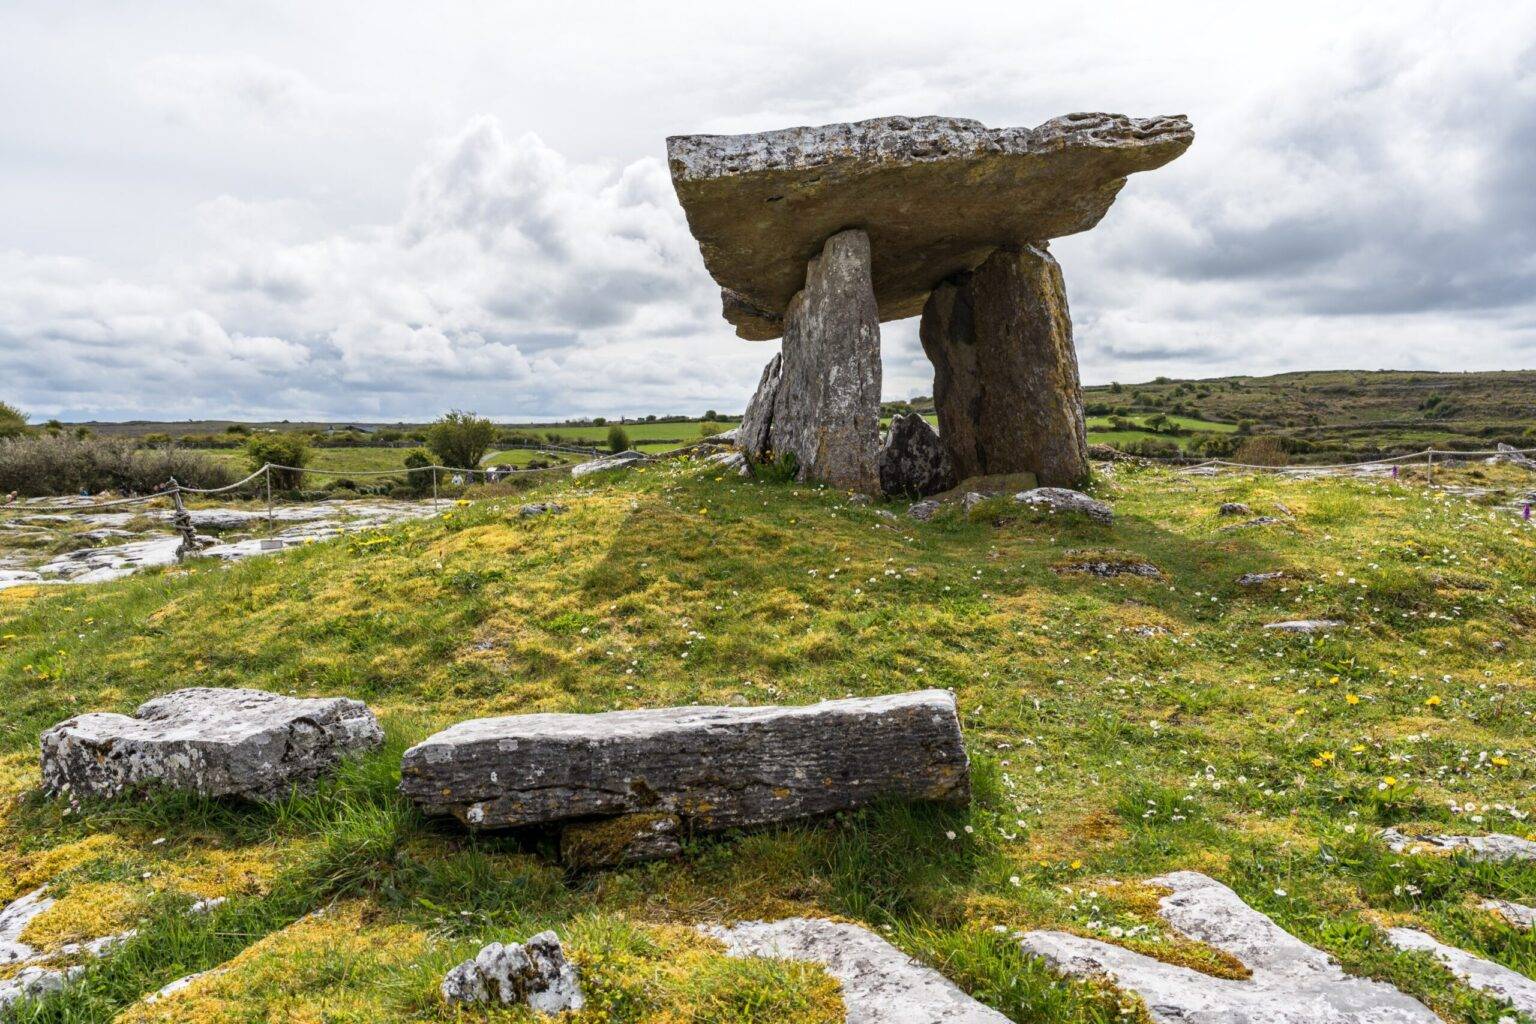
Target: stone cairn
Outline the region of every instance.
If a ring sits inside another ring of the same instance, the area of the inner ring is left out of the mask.
[[[708,269],[722,289],[723,314],[745,340],[783,339],[749,405],[736,443],[752,458],[793,453],[800,477],[866,493],[932,493],[952,478],[1029,473],[1045,486],[1078,487],[1088,476],[1086,434],[1070,317],[1060,267],[1048,251],[1049,239],[1088,230],[1104,216],[1130,173],[1158,168],[1186,151],[1194,137],[1184,116],[1137,119],[1087,112],[1056,118],[1037,127],[990,129],[975,121],[942,117],[898,117],[736,136],[677,136],[667,139],[672,180]],[[914,433],[881,440],[879,323],[920,314],[922,347],[934,365],[941,456],[913,457]],[[919,467],[914,479],[900,479],[891,469],[904,464]],[[903,445],[900,455],[884,455],[887,444]]]

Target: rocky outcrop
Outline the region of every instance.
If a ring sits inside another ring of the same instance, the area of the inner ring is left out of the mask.
[[[768,455],[771,447],[773,418],[782,372],[782,353],[776,353],[763,370],[758,386],[747,407],[736,436],[736,444],[750,459],[760,459]]]
[[[1105,525],[1113,524],[1113,510],[1111,506],[1078,491],[1056,487],[1039,487],[1014,495],[1014,502],[1052,514],[1072,514],[1081,515],[1095,522]]]
[[[919,337],[935,369],[934,396],[941,438],[958,477],[1031,471],[1043,486],[1077,487],[1085,483],[1089,474],[1085,422],[1071,324],[1060,267],[1042,245],[1026,245],[1014,250],[997,250],[976,269],[936,286],[924,308]]]
[[[571,470],[571,477],[578,478],[615,470],[628,468],[648,461],[648,457],[639,451],[628,450],[575,465]]]
[[[1410,836],[1394,828],[1386,828],[1380,833],[1380,837],[1395,853],[1430,852],[1448,854],[1465,854],[1470,860],[1498,862],[1516,860],[1536,860],[1536,842],[1516,836],[1496,833],[1482,836],[1431,834],[1419,836]]]
[[[1077,977],[1106,979],[1139,995],[1156,1024],[1438,1024],[1440,1018],[1419,1002],[1387,983],[1348,975],[1324,953],[1296,939],[1263,914],[1249,907],[1234,891],[1203,874],[1183,871],[1150,880],[1150,884],[1172,890],[1160,902],[1160,915],[1181,933],[1236,957],[1252,974],[1244,981],[1217,977],[1183,966],[1167,963],[1102,941],[1056,931],[1032,931],[1022,940],[1025,951],[1040,957],[1064,973]]]
[[[916,413],[902,413],[894,416],[880,452],[878,466],[881,490],[884,495],[920,498],[953,487],[956,481],[953,468],[936,431],[922,416]]]
[[[189,688],[143,703],[132,717],[111,713],[88,713],[65,721],[44,732],[40,740],[43,783],[49,793],[108,800],[155,788],[183,790],[211,797],[277,798],[332,771],[342,759],[380,746],[384,736],[372,712],[360,701],[342,698],[299,699],[251,689]]]
[[[445,1001],[451,1003],[498,1003],[504,1005],[525,1005],[537,1013],[549,1016],[582,1010],[585,1000],[576,969],[566,958],[558,936],[551,930],[534,936],[525,943],[491,943],[482,948],[476,957],[454,967],[441,983],[441,993]]]
[[[1308,634],[1325,632],[1344,626],[1341,620],[1322,619],[1310,620],[1289,620],[1263,624],[1262,629],[1267,631],[1278,632]]]
[[[804,265],[831,235],[856,224],[869,234],[874,256],[872,274],[880,321],[916,315],[936,282],[978,266],[1000,244],[1033,242],[1089,230],[1103,217],[1130,173],[1157,168],[1182,154],[1193,141],[1193,129],[1183,116],[1137,119],[1115,114],[1083,113],[1056,118],[1035,128],[989,128],[973,120],[944,117],[897,117],[733,136],[677,136],[666,140],[672,181],[709,271],[722,289],[724,315],[744,338],[771,339],[785,329],[789,304],[802,285]]]
[[[751,465],[745,453],[740,451],[732,451],[728,450],[710,455],[703,461],[707,464],[716,466],[739,477],[749,477],[753,475]]]
[[[1536,1017],[1536,981],[1501,965],[1440,942],[1427,933],[1413,929],[1398,927],[1387,930],[1388,941],[1399,949],[1426,953],[1441,963],[1467,985],[1506,1003],[1528,1017]]]
[[[862,231],[852,230],[833,235],[806,268],[804,288],[793,297],[786,312],[780,378],[775,399],[769,446],[776,456],[791,452],[799,462],[798,478],[867,493],[878,492],[879,407],[881,384],[879,329],[869,275],[869,240]]]
[[[841,983],[846,1024],[1008,1024],[1009,1018],[972,998],[938,972],[918,962],[865,928],[852,924],[819,919],[795,918],[772,922],[746,922],[730,926],[703,926],[700,931],[725,943],[728,955],[736,957],[764,957],[821,963],[827,973]]]
[[[591,714],[535,714],[463,721],[405,752],[400,790],[430,814],[452,814],[474,829],[505,828],[639,814],[676,816],[682,831],[710,831],[782,821],[853,808],[889,798],[963,803],[969,799],[969,767],[952,694],[930,690],[890,696],[832,701],[801,707],[690,707]]]

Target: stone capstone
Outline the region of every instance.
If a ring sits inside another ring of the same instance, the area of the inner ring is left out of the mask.
[[[894,416],[881,448],[878,465],[881,491],[888,496],[924,497],[955,486],[955,473],[938,434],[925,418],[916,413],[902,413]]]
[[[429,814],[452,814],[473,829],[504,828],[643,814],[677,816],[680,830],[705,832],[795,819],[895,799],[965,803],[969,798],[969,768],[953,696],[945,691],[931,690],[888,696],[830,701],[802,707],[691,707],[582,714],[535,714],[471,720],[452,726],[404,753],[400,790]]]
[[[1346,974],[1329,956],[1291,936],[1267,916],[1249,907],[1233,890],[1201,873],[1180,871],[1149,881],[1172,891],[1160,901],[1160,915],[1178,931],[1236,957],[1252,974],[1245,980],[1222,979],[1181,965],[1166,963],[1109,943],[1064,932],[1038,931],[1025,935],[1023,948],[1073,977],[1107,979],[1139,996],[1156,1024],[1438,1024],[1440,1017],[1390,984]]]
[[[786,326],[788,307],[804,281],[804,266],[831,236],[855,224],[868,234],[873,251],[872,282],[880,321],[917,315],[937,281],[975,268],[998,246],[1030,243],[1088,230],[1104,216],[1129,174],[1162,166],[1184,152],[1193,141],[1193,129],[1183,116],[1137,119],[1115,114],[1083,113],[1056,118],[1035,128],[989,128],[973,120],[944,117],[897,117],[735,136],[676,136],[666,140],[672,181],[707,268],[722,289],[724,315],[745,339],[777,338]]]
[[[1528,1017],[1536,1017],[1536,981],[1509,968],[1440,942],[1427,933],[1413,929],[1400,927],[1387,930],[1388,941],[1399,949],[1426,953],[1441,963],[1467,985],[1501,1000]]]
[[[1039,487],[1013,495],[1015,502],[1053,514],[1079,514],[1104,525],[1110,525],[1114,519],[1112,507],[1076,490],[1056,487]]]
[[[534,935],[525,943],[491,943],[482,948],[474,958],[458,965],[448,972],[441,985],[441,995],[448,1003],[498,1003],[504,1005],[525,1005],[537,1013],[549,1016],[582,1010],[585,1000],[576,969],[566,958],[558,936],[551,930]]]
[[[87,713],[59,723],[41,734],[41,763],[44,786],[49,793],[110,800],[154,788],[183,790],[211,797],[277,798],[332,771],[342,759],[380,746],[384,736],[373,713],[359,701],[343,698],[294,698],[252,689],[188,688],[145,702],[131,717],[113,713]]]
[[[1089,471],[1085,421],[1071,324],[1060,267],[1042,244],[995,251],[976,269],[937,285],[925,305],[919,332],[924,349],[935,369],[934,396],[942,442],[958,477],[1029,472],[1044,486],[1077,487],[1087,482]]]
[[[572,478],[579,478],[599,473],[628,468],[648,461],[648,457],[639,451],[628,450],[599,458],[572,466],[571,473]]]
[[[878,492],[879,411],[881,386],[880,334],[869,276],[870,242],[862,230],[847,230],[832,236],[805,269],[804,288],[794,295],[786,312],[780,375],[774,401],[768,448],[778,457],[791,452],[798,461],[798,478],[867,493]]]
[[[725,943],[728,955],[735,957],[765,957],[818,963],[841,984],[846,1024],[1008,1024],[1009,1018],[972,998],[938,972],[918,962],[867,929],[856,925],[819,919],[795,918],[772,922],[746,922],[730,926],[702,926],[700,931]]]

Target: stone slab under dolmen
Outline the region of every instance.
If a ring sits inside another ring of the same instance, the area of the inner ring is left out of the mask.
[[[210,797],[277,798],[332,771],[343,758],[377,748],[384,736],[373,713],[360,701],[344,698],[295,698],[252,689],[188,688],[146,702],[131,716],[112,713],[87,713],[57,724],[41,735],[42,776],[47,792],[110,800],[157,787],[187,791]]]
[[[766,957],[819,963],[841,984],[847,1024],[1010,1024],[1007,1017],[972,998],[938,972],[918,962],[862,926],[819,919],[795,918],[772,922],[747,922],[729,926],[703,926],[700,931],[725,943],[728,955],[739,957]]]
[[[963,803],[969,800],[969,768],[953,695],[940,689],[896,695],[831,701],[802,707],[689,707],[588,714],[535,714],[471,720],[452,726],[404,753],[401,790],[429,814],[452,814],[474,829],[508,828],[604,817],[674,815],[686,831],[708,831],[764,824],[854,808],[885,798]]]
[[[1183,115],[1139,119],[1108,113],[1074,113],[1033,127],[989,128],[974,120],[939,116],[895,117],[731,136],[703,135],[674,136],[667,140],[669,167],[674,186],[707,268],[721,288],[725,316],[743,338],[765,340],[781,335],[788,304],[804,283],[806,265],[830,236],[854,226],[867,232],[873,256],[872,281],[881,321],[918,315],[934,285],[952,275],[974,269],[999,246],[1040,241],[1088,230],[1104,216],[1130,174],[1162,166],[1183,153],[1194,140],[1193,128]]]
[[[1172,890],[1160,902],[1160,915],[1178,931],[1236,957],[1252,974],[1245,980],[1218,978],[1183,966],[1166,963],[1110,943],[1058,931],[1033,931],[1023,938],[1023,948],[1066,974],[1087,978],[1105,978],[1140,997],[1156,1024],[1440,1024],[1439,1016],[1389,983],[1347,975],[1328,955],[1289,934],[1267,916],[1247,905],[1232,889],[1201,873],[1182,871],[1150,880],[1150,884]]]

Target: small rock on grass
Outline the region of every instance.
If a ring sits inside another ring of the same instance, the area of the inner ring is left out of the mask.
[[[1464,853],[1472,860],[1498,862],[1514,860],[1536,860],[1536,842],[1507,834],[1492,834],[1484,836],[1434,835],[1410,836],[1394,828],[1386,828],[1380,833],[1380,837],[1394,853],[1415,852],[1415,848],[1429,852]]]
[[[551,930],[534,936],[525,943],[491,943],[482,948],[475,957],[456,966],[448,973],[441,985],[441,995],[448,1003],[498,1003],[504,1005],[524,1004],[537,1013],[549,1016],[583,1009],[585,1001],[576,969],[566,958],[558,936]]]
[[[909,517],[925,522],[931,520],[941,507],[939,501],[929,500],[923,500],[910,506],[907,513]]]
[[[1286,578],[1288,574],[1283,571],[1270,571],[1272,572],[1247,573],[1237,578],[1236,582],[1239,586],[1250,587],[1259,586]]]
[[[1218,508],[1218,514],[1222,516],[1252,516],[1252,509],[1247,505],[1240,502],[1224,502]]]
[[[1320,619],[1318,620],[1289,620],[1264,624],[1262,628],[1269,631],[1307,634],[1327,631],[1344,626],[1341,620]]]
[[[1527,931],[1536,928],[1536,908],[1500,899],[1489,899],[1479,903],[1479,908],[1497,914],[1513,927]]]
[[[523,518],[530,518],[545,515],[554,515],[563,513],[568,510],[566,505],[554,502],[527,503],[519,507],[518,515]]]
[[[1038,487],[1014,495],[1013,501],[1052,513],[1072,513],[1084,515],[1091,520],[1106,525],[1112,524],[1113,512],[1111,506],[1078,491],[1057,487]]]

